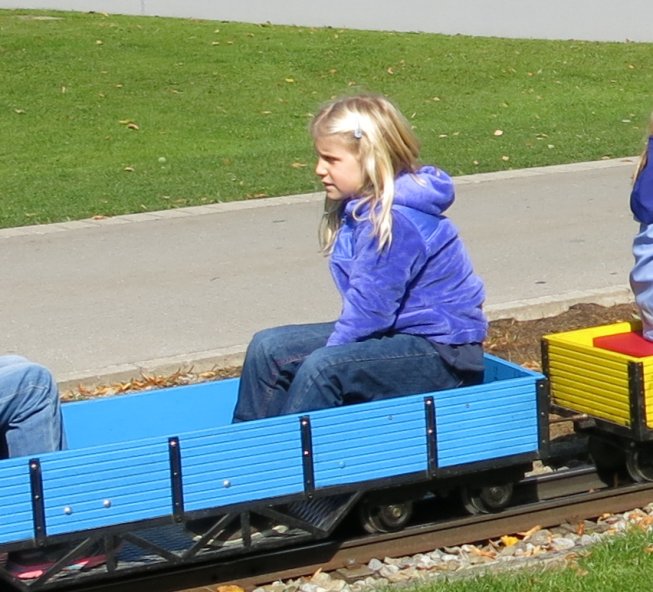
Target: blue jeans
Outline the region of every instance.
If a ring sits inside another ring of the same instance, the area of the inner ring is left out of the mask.
[[[333,329],[333,323],[315,324],[283,326],[261,331],[254,336],[246,353],[233,421],[238,422],[334,407],[352,403],[378,400],[391,397],[454,388],[463,384],[464,378],[460,376],[442,360],[433,345],[426,338],[404,334],[395,334],[344,345],[324,347]]]
[[[57,385],[49,371],[40,365],[35,364],[20,356],[3,354],[0,358],[0,431],[2,438],[1,457],[13,457],[33,455],[62,449],[66,447],[64,431]]]

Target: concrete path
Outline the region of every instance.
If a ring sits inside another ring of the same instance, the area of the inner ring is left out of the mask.
[[[255,330],[279,324],[333,319],[341,304],[329,277],[325,259],[318,253],[316,231],[322,208],[322,195],[302,195],[67,223],[0,230],[0,261],[4,286],[0,293],[0,319],[3,341],[0,351],[21,353],[50,367],[61,382],[107,380],[137,373],[140,368],[150,371],[171,371],[189,362],[200,368],[237,360]],[[457,200],[449,215],[457,224],[487,287],[487,308],[491,317],[530,318],[554,314],[579,301],[613,304],[630,300],[626,281],[631,264],[630,243],[636,227],[627,207],[634,162],[632,158],[456,178]]]

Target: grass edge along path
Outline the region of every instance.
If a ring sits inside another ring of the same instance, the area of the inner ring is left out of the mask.
[[[299,194],[319,189],[313,174],[313,152],[305,127],[318,105],[333,96],[362,91],[381,92],[391,97],[409,118],[423,144],[423,161],[436,164],[455,175],[622,157],[641,151],[648,113],[653,106],[651,44],[524,40],[262,25],[197,20],[46,11],[0,10],[0,80],[3,90],[0,107],[0,227],[81,219],[261,197]]]

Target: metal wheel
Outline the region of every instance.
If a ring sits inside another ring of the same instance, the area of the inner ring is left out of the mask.
[[[410,520],[413,510],[413,503],[408,501],[400,503],[390,504],[381,504],[364,501],[359,507],[359,517],[362,525],[365,531],[371,534],[391,532],[402,530]]]
[[[622,447],[617,443],[595,436],[589,436],[588,447],[589,454],[596,468],[598,475],[602,481],[608,485],[615,485],[619,479],[619,475],[623,472],[624,465],[626,461],[626,454]]]
[[[649,449],[636,447],[626,451],[626,468],[630,477],[637,483],[653,481],[653,452]]]
[[[461,490],[461,499],[465,510],[472,515],[497,512],[508,506],[512,498],[513,490],[513,483],[507,483],[503,484],[480,487],[464,486]]]

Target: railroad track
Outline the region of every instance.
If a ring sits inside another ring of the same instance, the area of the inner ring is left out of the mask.
[[[499,513],[441,519],[436,522],[419,524],[396,533],[341,538],[224,561],[211,565],[202,565],[181,571],[169,571],[142,575],[135,578],[72,588],[81,592],[181,592],[200,587],[202,591],[215,590],[220,584],[235,583],[247,589],[277,580],[284,580],[312,574],[318,569],[332,571],[342,568],[352,569],[365,565],[373,558],[405,556],[440,548],[497,538],[505,534],[525,531],[535,526],[546,528],[566,521],[572,523],[604,514],[624,512],[653,502],[653,483],[639,484],[628,484],[607,488],[592,468],[586,467],[524,479],[515,489],[516,505]],[[428,499],[420,509],[422,517],[428,508]]]

